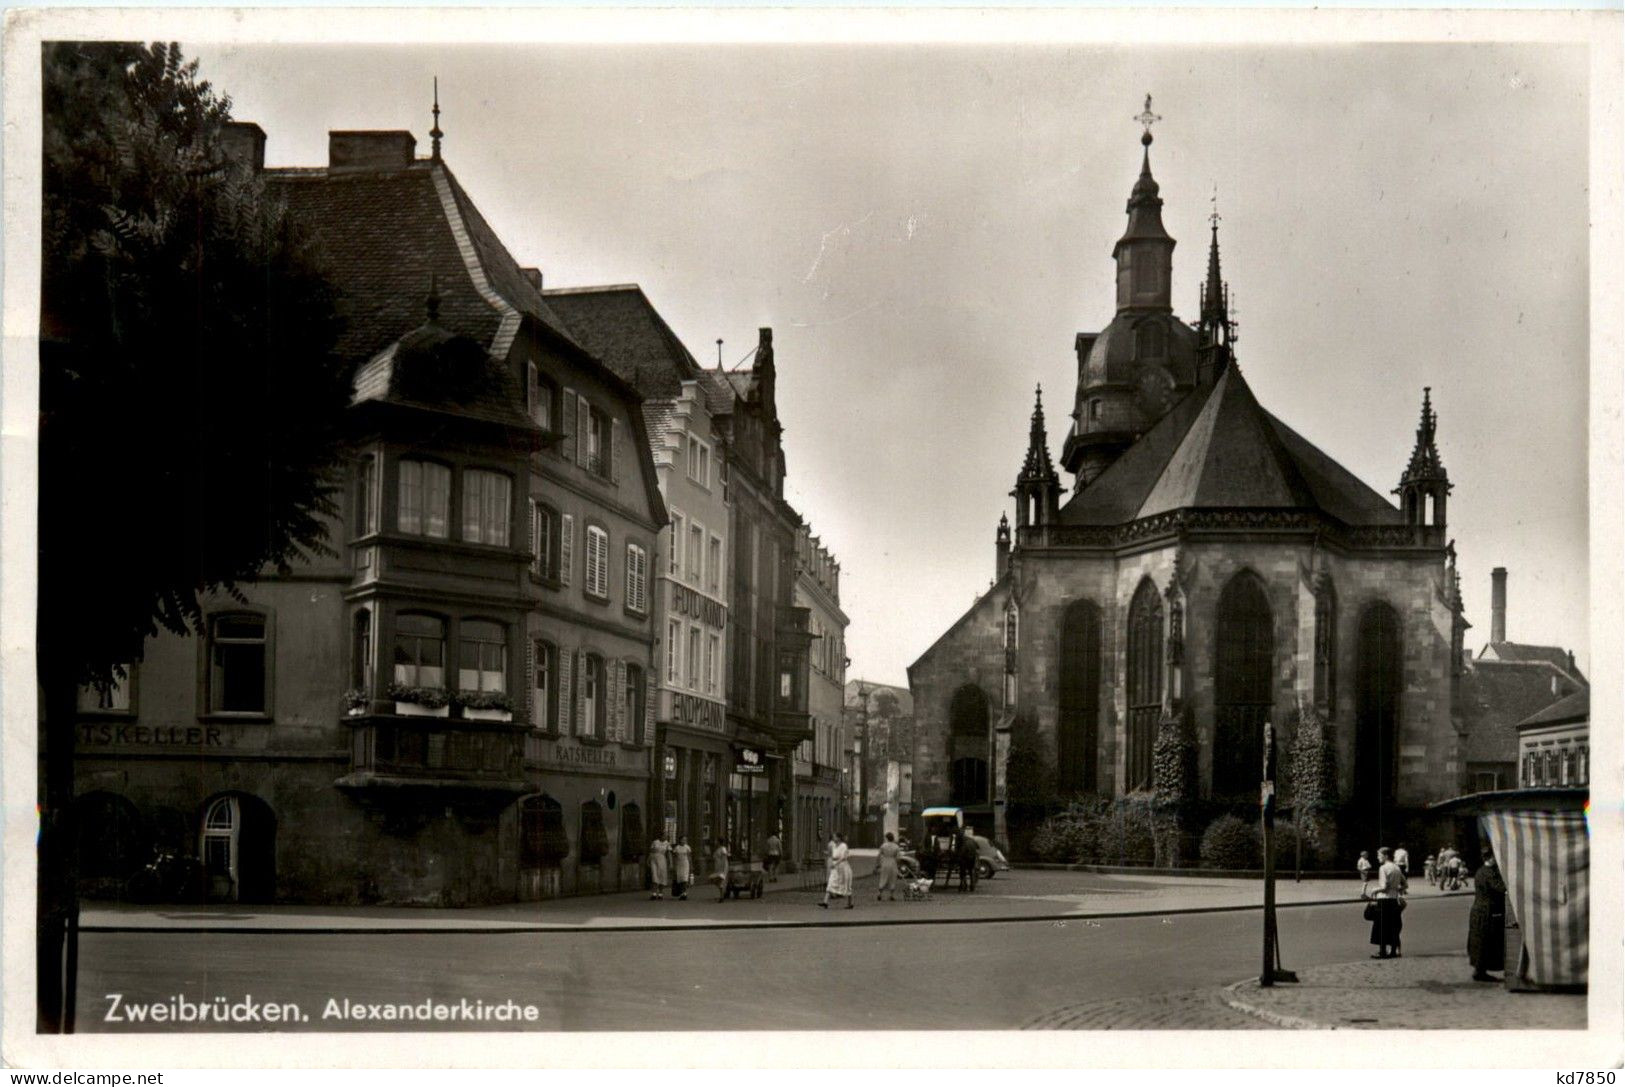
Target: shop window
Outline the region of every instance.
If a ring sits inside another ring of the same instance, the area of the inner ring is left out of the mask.
[[[485,470],[471,469],[463,473],[462,506],[463,510],[462,535],[464,542],[507,547],[510,539],[511,479],[505,474]]]
[[[558,867],[569,854],[569,843],[565,827],[562,806],[550,796],[526,798],[521,804],[521,865],[531,868]]]
[[[396,617],[393,682],[408,687],[444,688],[445,684],[445,624],[443,619],[432,615],[407,612]]]
[[[460,624],[459,633],[460,652],[458,686],[461,691],[488,693],[503,693],[507,691],[506,673],[507,662],[506,630],[503,625],[485,620],[465,620]]]
[[[556,645],[548,641],[539,640],[534,643],[535,665],[534,717],[533,724],[550,732],[557,732],[559,711],[558,702],[558,650]]]
[[[448,537],[450,486],[451,474],[448,467],[434,462],[403,458],[398,464],[398,492],[397,527],[401,533],[444,539]]]
[[[597,865],[609,852],[608,839],[601,805],[594,801],[587,801],[582,804],[580,811],[579,841],[580,845],[580,864],[585,865]]]
[[[211,617],[209,628],[207,706],[211,713],[268,714],[269,672],[270,659],[266,617],[258,614],[228,614]]]

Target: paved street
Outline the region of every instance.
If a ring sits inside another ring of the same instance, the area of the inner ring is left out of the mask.
[[[121,993],[125,1002],[187,998],[296,1002],[309,1019],[305,1029],[391,1029],[388,1023],[323,1020],[326,1002],[514,1001],[539,1005],[540,1019],[518,1030],[901,1029],[1057,1027],[1257,1027],[1256,1020],[1194,992],[1215,990],[1258,973],[1259,913],[1249,911],[872,927],[829,922],[801,928],[491,933],[370,933],[90,932],[83,937],[80,1030],[144,1029],[105,1021],[106,993]],[[1297,969],[1363,960],[1369,950],[1356,902],[1281,910],[1281,940],[1286,965]],[[1406,913],[1406,957],[1461,952],[1469,899],[1419,897]],[[872,900],[846,917],[878,912]],[[404,1029],[428,1029],[449,1024],[417,1023]]]

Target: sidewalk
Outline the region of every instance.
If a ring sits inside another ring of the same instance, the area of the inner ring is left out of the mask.
[[[980,883],[974,894],[939,887],[926,902],[877,902],[874,897],[873,854],[855,856],[855,908],[818,909],[823,887],[822,873],[789,873],[766,885],[764,898],[717,901],[714,884],[696,883],[685,902],[670,897],[654,902],[642,891],[463,909],[363,906],[242,905],[146,906],[87,902],[80,913],[83,931],[172,930],[258,932],[410,932],[623,931],[812,926],[980,923],[1258,909],[1262,890],[1257,880],[1017,870]],[[1277,903],[1284,907],[1357,901],[1358,882],[1277,882]]]
[[[1057,1008],[1023,1024],[1027,1030],[1245,1030],[1434,1029],[1459,1030],[1586,1029],[1587,1008],[1585,995],[1507,992],[1501,984],[1473,983],[1465,953],[1415,956],[1386,961],[1363,960],[1298,970],[1300,982],[1261,989],[1255,978],[1218,989],[1179,991],[1141,997],[1101,999]]]
[[[1511,993],[1502,985],[1473,982],[1465,953],[1408,957],[1386,961],[1366,960],[1299,970],[1300,983],[1262,989],[1255,978],[1226,987],[1223,999],[1233,1008],[1280,1028],[1309,1029],[1586,1029],[1587,1007],[1585,994]]]

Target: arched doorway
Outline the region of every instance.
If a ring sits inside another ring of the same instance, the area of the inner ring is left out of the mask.
[[[1376,833],[1388,827],[1397,792],[1399,711],[1403,677],[1399,616],[1387,603],[1375,602],[1366,607],[1360,615],[1356,652],[1355,741],[1352,800],[1360,823]]]
[[[1066,609],[1062,620],[1060,696],[1057,736],[1057,788],[1062,793],[1094,791],[1097,787],[1096,766],[1100,678],[1100,608],[1090,601],[1076,601]]]
[[[210,900],[250,903],[270,903],[275,896],[275,816],[265,802],[250,794],[230,793],[215,797],[203,805],[199,854],[203,867],[206,891]]]
[[[1127,640],[1127,692],[1129,713],[1125,770],[1127,791],[1152,785],[1153,751],[1163,695],[1163,610],[1160,596],[1150,579],[1143,579],[1136,591],[1129,609]]]
[[[1213,752],[1213,793],[1218,796],[1255,795],[1262,777],[1262,736],[1273,707],[1272,677],[1274,646],[1272,613],[1263,582],[1250,571],[1242,571],[1229,581],[1219,599],[1216,620],[1215,716],[1216,724]]]
[[[955,691],[950,704],[950,803],[962,805],[983,803],[990,799],[988,788],[988,760],[990,745],[990,719],[987,696],[977,685],[967,683]]]

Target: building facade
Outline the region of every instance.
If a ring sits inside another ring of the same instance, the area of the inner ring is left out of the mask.
[[[460,905],[620,887],[630,882],[628,841],[642,838],[652,739],[646,695],[653,633],[646,570],[665,519],[635,391],[578,344],[480,215],[441,157],[439,130],[425,159],[409,132],[332,132],[325,167],[265,170],[263,131],[239,123],[228,139],[244,167],[259,172],[322,247],[347,320],[337,351],[356,368],[343,504],[329,537],[338,553],[244,587],[243,599],[209,600],[202,639],[153,638],[121,688],[84,698],[75,765],[87,875],[110,890],[160,847],[200,859],[211,899]]]
[[[1114,249],[1116,314],[1103,332],[1077,336],[1078,380],[1060,463],[1076,477],[1067,500],[1050,453],[1041,395],[1034,406],[1026,454],[1016,481],[1014,530],[1002,517],[995,536],[995,584],[908,670],[915,709],[914,788],[919,803],[992,804],[1001,838],[1011,741],[1030,743],[1055,776],[1051,796],[1127,797],[1163,789],[1195,811],[1257,804],[1267,728],[1283,752],[1312,744],[1333,777],[1323,795],[1343,833],[1390,833],[1432,800],[1454,795],[1463,760],[1450,703],[1464,627],[1446,532],[1448,481],[1436,447],[1437,419],[1426,396],[1409,461],[1399,479],[1397,507],[1261,407],[1236,362],[1215,217],[1198,320],[1189,326],[1174,316],[1170,290],[1172,239],[1162,227],[1160,188],[1149,168],[1149,131],[1141,172],[1128,202],[1128,227]],[[1171,864],[1190,854],[1189,841],[1160,850]]]
[[[726,701],[730,507],[725,492],[727,472],[726,443],[713,423],[712,408],[719,392],[638,286],[617,286],[548,290],[545,297],[587,347],[642,394],[645,427],[670,521],[659,537],[651,577],[657,657],[653,673],[655,777],[650,808],[658,816],[652,827],[673,841],[684,836],[697,851],[723,829],[724,788],[735,754]]]
[[[873,827],[872,834],[906,831],[913,813],[912,798],[914,727],[912,694],[905,688],[857,679],[846,684],[844,712],[848,731],[854,736],[854,798],[861,798],[864,823]]]
[[[843,690],[846,667],[845,633],[849,620],[840,607],[840,564],[805,524],[797,530],[795,604],[808,612],[811,633],[808,702],[812,735],[794,750],[795,816],[790,826],[794,837],[784,842],[785,852],[799,863],[817,863],[830,834],[840,827],[838,820],[842,798]]]

